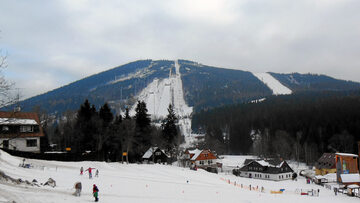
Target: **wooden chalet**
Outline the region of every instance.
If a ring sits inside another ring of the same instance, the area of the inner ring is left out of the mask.
[[[33,152],[40,153],[40,138],[44,136],[43,130],[40,124],[40,119],[36,113],[28,112],[0,112],[0,148],[28,152]]]
[[[360,179],[358,163],[358,155],[345,153],[336,153],[335,155],[336,165],[337,173],[336,171],[337,177],[337,181],[342,184],[347,185],[355,184],[360,185]]]
[[[318,160],[315,164],[315,174],[318,175],[325,175],[329,173],[336,173],[336,166],[335,157],[335,153],[324,153]]]
[[[246,159],[243,167],[239,169],[238,175],[242,177],[245,177],[259,179],[272,180],[277,181],[291,179],[294,171],[291,168],[287,163],[286,161],[271,159],[273,160],[256,160]]]
[[[209,150],[205,150],[195,149],[193,150],[186,150],[184,154],[185,156],[186,163],[185,166],[189,166],[193,165],[199,168],[203,168],[212,167],[216,168],[217,166],[216,160],[217,160],[215,153],[208,149]]]
[[[144,163],[168,163],[170,159],[170,156],[165,153],[165,151],[160,149],[161,148],[155,147],[150,147],[145,153],[142,157]]]

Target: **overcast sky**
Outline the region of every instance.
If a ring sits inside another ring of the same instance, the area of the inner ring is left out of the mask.
[[[286,73],[292,72],[325,74],[333,77],[347,80],[360,81],[360,0],[204,0],[130,0],[108,0],[104,1],[94,0],[64,0],[58,1],[38,0],[2,0],[0,7],[0,45],[1,53],[7,55],[8,68],[4,72],[7,79],[15,82],[21,93],[23,98],[36,95],[64,85],[87,76],[139,59],[187,59],[210,65],[256,72],[264,72],[268,71]]]

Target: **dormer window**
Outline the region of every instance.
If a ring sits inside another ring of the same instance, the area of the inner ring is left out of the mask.
[[[33,132],[34,131],[34,127],[32,126],[20,126],[20,132]]]

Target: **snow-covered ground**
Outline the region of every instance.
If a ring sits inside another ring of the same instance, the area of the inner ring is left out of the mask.
[[[293,93],[292,92],[290,89],[281,84],[281,83],[268,73],[253,73],[253,75],[257,77],[260,80],[272,90],[274,95],[289,94]]]
[[[12,177],[31,181],[35,178],[39,183],[43,183],[50,177],[56,181],[57,187],[17,185],[0,181],[0,202],[36,203],[63,202],[94,202],[92,195],[92,185],[96,183],[100,191],[99,194],[100,202],[154,203],[201,202],[208,203],[237,202],[258,202],[277,203],[300,202],[314,203],[343,202],[351,203],[359,202],[358,198],[350,197],[340,194],[336,197],[333,192],[317,185],[305,183],[305,179],[299,178],[298,182],[290,180],[275,182],[237,177],[233,175],[224,173],[216,174],[206,172],[202,170],[194,171],[176,166],[160,165],[148,165],[94,162],[63,162],[26,159],[26,163],[31,163],[36,167],[28,169],[17,166],[22,162],[22,158],[11,156],[0,150],[0,170]],[[81,165],[86,168],[91,166],[100,170],[98,178],[89,179],[86,172],[83,176],[78,175]],[[320,197],[302,196],[294,192],[301,189],[320,189]],[[76,181],[81,181],[83,186],[82,195],[78,197],[73,196],[74,185]],[[249,185],[260,188],[264,186],[265,192],[248,189]],[[286,189],[283,194],[271,194],[270,190]],[[238,162],[235,157],[222,159],[227,163]],[[244,187],[240,187],[241,183]]]
[[[157,79],[153,80],[147,87],[143,89],[137,97],[137,100],[145,102],[147,106],[148,112],[153,120],[162,119],[166,117],[168,113],[167,109],[171,103],[172,104],[175,112],[179,119],[179,125],[181,132],[181,134],[185,136],[186,145],[185,147],[189,146],[193,139],[191,135],[191,116],[193,108],[188,106],[185,101],[184,97],[183,88],[181,77],[180,68],[177,60],[174,61],[175,69],[175,73],[170,72],[169,77],[161,80]],[[136,104],[130,109],[130,115],[135,115]]]

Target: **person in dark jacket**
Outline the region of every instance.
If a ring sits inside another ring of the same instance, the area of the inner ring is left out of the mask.
[[[75,190],[76,190],[74,194],[76,196],[80,196],[81,194],[82,186],[81,182],[76,182],[74,186]]]
[[[96,185],[94,183],[93,188],[93,195],[95,199],[95,202],[98,202],[99,198],[98,197],[98,193],[99,191]]]

